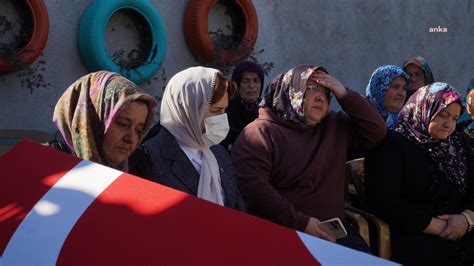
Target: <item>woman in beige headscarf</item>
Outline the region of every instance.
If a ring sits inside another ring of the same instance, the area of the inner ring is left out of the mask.
[[[169,81],[163,96],[160,115],[160,122],[163,127],[157,135],[146,142],[137,153],[142,153],[142,156],[132,156],[131,173],[188,193],[217,204],[240,210],[244,209],[243,202],[234,180],[231,161],[227,152],[222,146],[218,145],[226,136],[229,130],[229,126],[225,110],[228,105],[228,100],[234,96],[236,90],[235,85],[216,69],[200,67],[192,67],[178,73]]]

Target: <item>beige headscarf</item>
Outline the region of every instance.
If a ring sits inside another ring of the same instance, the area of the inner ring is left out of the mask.
[[[216,75],[219,71],[211,68],[197,67],[192,67],[178,73],[172,77],[167,86],[164,93],[161,105],[160,120],[161,125],[167,129],[176,139],[182,145],[201,151],[203,156],[198,189],[198,197],[224,206],[218,163],[213,153],[205,143],[203,139],[203,121],[205,116],[209,109],[212,96],[214,90]]]

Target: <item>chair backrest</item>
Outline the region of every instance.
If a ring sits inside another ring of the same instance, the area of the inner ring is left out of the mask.
[[[0,156],[5,153],[19,142],[24,139],[29,139],[39,143],[46,142],[50,140],[50,133],[36,130],[14,129],[2,129],[0,132]]]
[[[391,243],[389,226],[384,222],[375,216],[367,212],[367,197],[364,183],[366,181],[364,165],[364,158],[359,158],[346,162],[346,197],[350,200],[347,202],[351,205],[346,208],[352,211],[361,214],[368,222],[370,241],[370,246],[373,252],[378,256],[389,260],[391,256]]]
[[[365,183],[364,162],[364,158],[359,158],[346,162],[346,172],[347,192],[351,205],[355,207],[363,210],[367,210],[366,195],[364,181]]]

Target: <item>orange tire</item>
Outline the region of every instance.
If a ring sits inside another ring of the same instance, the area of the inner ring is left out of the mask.
[[[189,0],[185,13],[184,22],[184,30],[186,42],[191,52],[199,61],[211,63],[220,62],[226,65],[234,64],[248,57],[254,46],[258,35],[258,20],[255,8],[251,0],[232,0],[223,2],[228,8],[231,14],[233,29],[233,33],[237,32],[242,36],[239,40],[237,44],[227,49],[221,49],[217,52],[210,38],[208,27],[208,19],[210,11],[217,2],[217,0]]]
[[[25,47],[24,47],[15,55],[9,55],[6,57],[0,57],[0,74],[12,73],[32,64],[41,54],[46,44],[49,31],[49,19],[47,10],[43,0],[27,0],[27,4],[32,15],[33,29],[31,37]]]

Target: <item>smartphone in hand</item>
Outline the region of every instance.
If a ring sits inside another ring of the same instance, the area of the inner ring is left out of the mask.
[[[339,218],[334,218],[327,220],[319,223],[319,227],[328,233],[332,235],[335,239],[339,239],[347,236],[347,232],[343,224]]]

